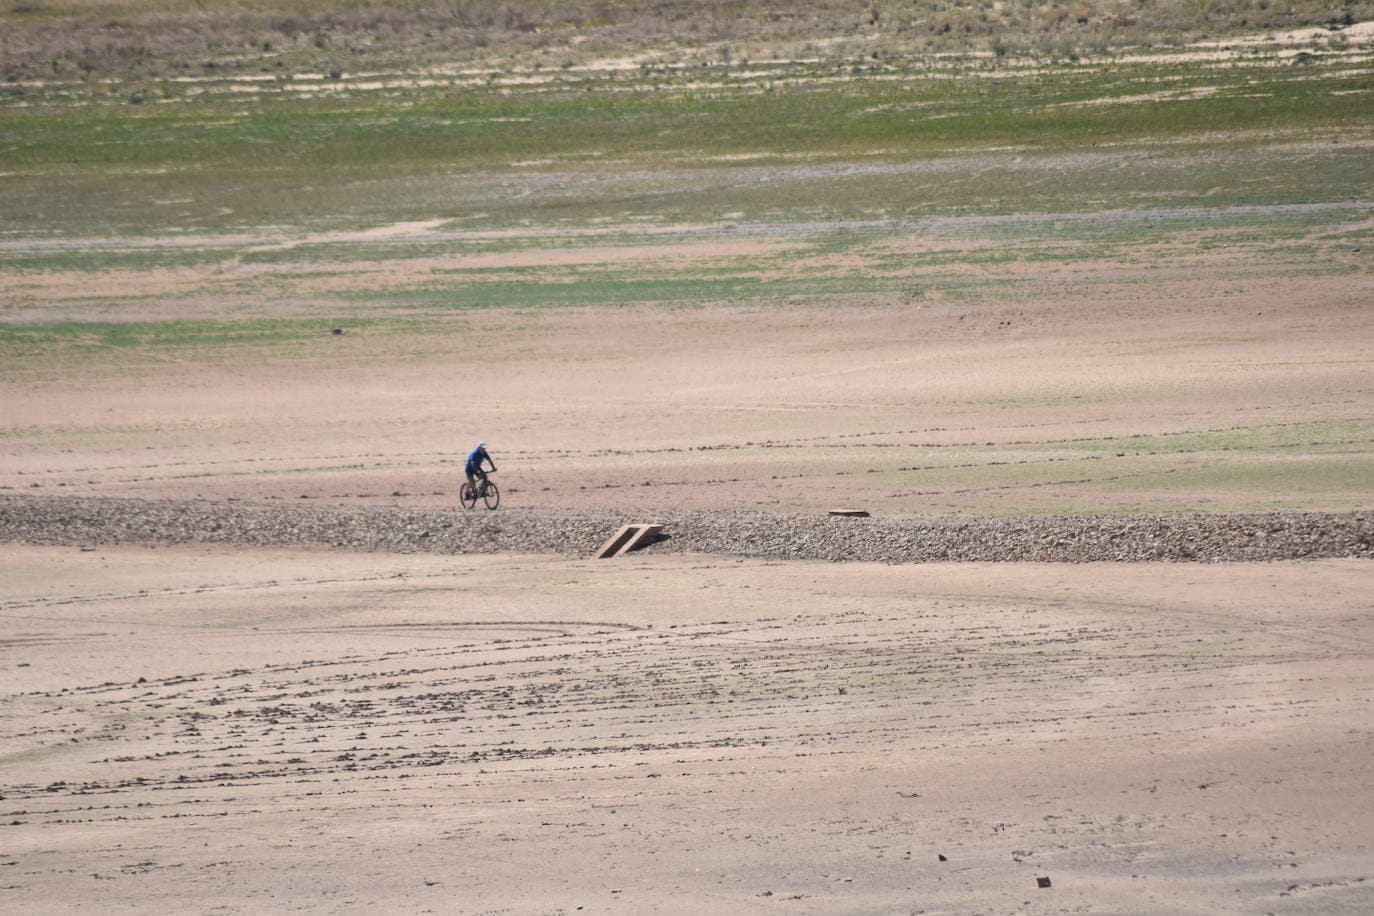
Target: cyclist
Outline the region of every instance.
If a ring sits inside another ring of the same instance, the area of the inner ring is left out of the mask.
[[[497,470],[494,462],[486,449],[485,441],[480,441],[467,458],[465,468],[465,474],[474,494],[481,495],[484,491],[487,479],[487,474],[482,468],[483,461],[487,462],[493,472]],[[477,484],[479,478],[483,482],[480,490]]]

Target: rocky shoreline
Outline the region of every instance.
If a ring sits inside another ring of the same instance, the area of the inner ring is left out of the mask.
[[[820,514],[777,514],[749,511],[668,510],[628,513],[543,509],[464,510],[100,498],[0,496],[0,541],[50,545],[172,544],[216,544],[249,547],[304,547],[377,552],[461,554],[527,553],[587,557],[623,523],[652,522],[665,525],[666,537],[645,550],[652,553],[696,553],[757,558],[908,563],[947,561],[972,562],[1143,562],[1150,561],[1233,562],[1351,557],[1374,558],[1374,512],[1292,512],[995,518],[941,517],[843,518]]]

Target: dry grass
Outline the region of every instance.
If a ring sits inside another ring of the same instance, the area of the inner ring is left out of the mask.
[[[1027,0],[997,4],[967,0],[828,0],[809,4],[790,0],[678,0],[661,4],[636,0],[506,0],[502,2],[393,0],[356,4],[332,0],[240,0],[205,10],[174,0],[14,0],[0,11],[0,73],[10,81],[83,73],[97,77],[165,75],[204,68],[270,72],[306,68],[363,69],[380,63],[505,62],[538,59],[569,64],[597,55],[652,55],[696,49],[718,58],[760,58],[801,53],[822,56],[843,49],[844,40],[861,42],[867,53],[909,52],[1031,53],[1059,58],[1122,46],[1156,45],[1318,25],[1336,26],[1374,17],[1374,0],[1296,0],[1256,4],[1239,0]]]

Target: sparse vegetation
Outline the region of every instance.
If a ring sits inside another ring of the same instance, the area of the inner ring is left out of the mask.
[[[1055,52],[1060,63],[884,60],[862,70],[819,60],[654,71],[607,68],[416,75],[378,73],[251,81],[219,76],[146,85],[130,93],[99,85],[53,84],[13,88],[0,115],[0,168],[17,179],[0,190],[11,231],[146,232],[297,223],[355,225],[432,216],[437,184],[455,217],[483,211],[494,224],[591,218],[712,218],[738,209],[763,219],[812,215],[879,218],[986,210],[1098,208],[1107,197],[1128,200],[1191,192],[1215,204],[1353,199],[1369,191],[1365,155],[1357,145],[1328,142],[1299,173],[1264,152],[1269,145],[1300,139],[1353,140],[1368,135],[1366,51],[1313,52],[1305,65],[1273,53],[1175,64],[1166,56],[1108,65]],[[952,173],[923,181],[912,176],[954,156],[987,160],[976,181]],[[1087,156],[1070,169],[1046,170],[1034,184],[1020,179],[1040,156],[1075,151]],[[747,174],[795,176],[785,181],[732,180],[725,195],[715,177]],[[808,167],[857,159],[866,163],[859,172]],[[1119,157],[1130,148],[1154,151],[1124,170]],[[511,184],[541,191],[512,197]]]
[[[636,53],[682,60],[697,48],[717,44],[741,60],[765,56],[754,52],[790,47],[787,57],[822,40],[843,55],[844,41],[867,48],[922,53],[984,51],[992,41],[1003,47],[1063,49],[1105,46],[1152,46],[1316,26],[1338,29],[1374,17],[1372,0],[1300,0],[1258,4],[1236,0],[1048,0],[1042,3],[976,3],[965,0],[837,0],[805,4],[790,0],[686,0],[650,4],[632,0],[508,0],[492,3],[469,0],[375,0],[365,5],[334,0],[237,0],[207,9],[169,0],[148,3],[131,0],[22,0],[0,11],[0,25],[6,30],[3,77],[13,80],[45,77],[49,66],[112,77],[165,77],[208,69],[238,73],[320,70],[328,54],[343,53],[351,60],[387,67],[498,60],[528,63],[533,56],[556,53],[584,61],[634,48]]]

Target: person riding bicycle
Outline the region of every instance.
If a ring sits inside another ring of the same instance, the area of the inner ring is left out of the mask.
[[[487,479],[487,474],[482,468],[483,461],[487,462],[493,472],[497,470],[494,462],[486,449],[485,441],[480,441],[467,458],[465,468],[466,477],[475,494],[480,494],[483,490],[478,488],[477,480],[481,480],[484,489]]]

